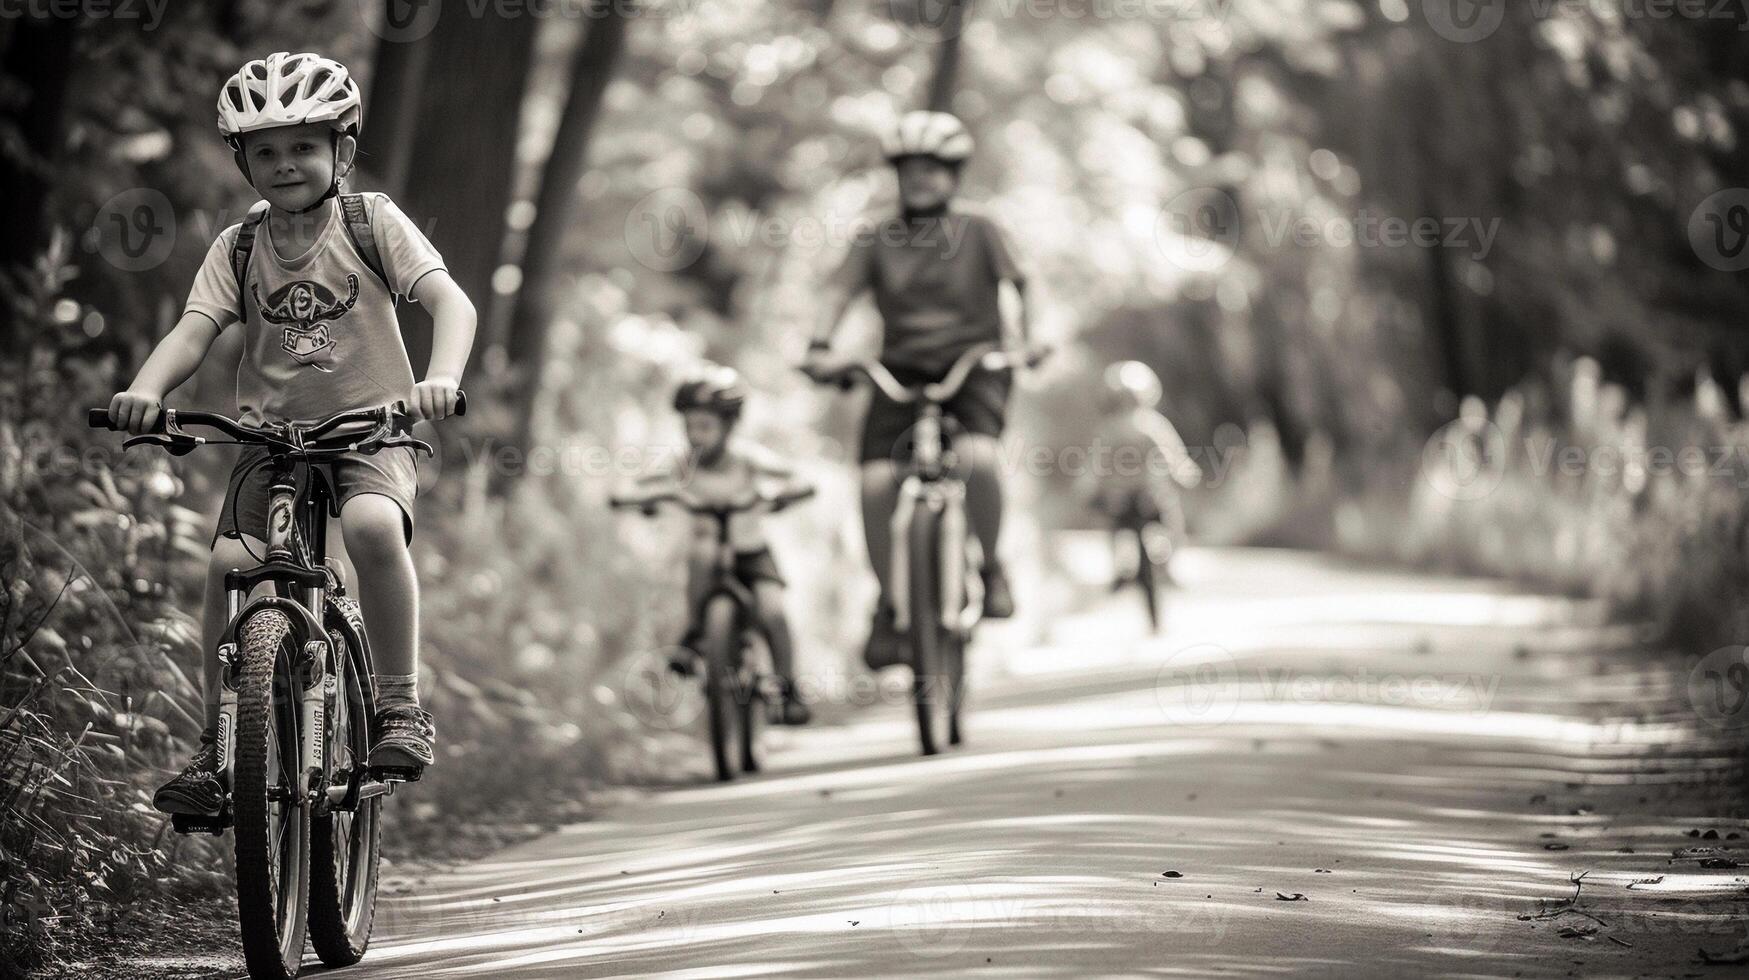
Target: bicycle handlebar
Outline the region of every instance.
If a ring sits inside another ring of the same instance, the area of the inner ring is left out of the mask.
[[[239,443],[265,445],[302,453],[326,451],[372,451],[394,445],[406,445],[431,455],[431,446],[410,437],[404,442],[391,442],[394,437],[407,435],[417,420],[404,400],[389,405],[344,411],[312,423],[293,422],[255,426],[216,413],[163,409],[151,430],[128,439],[124,447],[145,444],[158,445],[175,455],[183,455],[208,442],[206,438],[189,434],[183,427],[191,425],[213,429]],[[372,424],[373,428],[361,438],[343,445],[312,445],[316,441],[332,436],[345,426]],[[125,431],[114,423],[108,409],[88,409],[87,423],[90,428]],[[466,415],[466,395],[458,390],[455,415]]]
[[[922,401],[945,403],[956,395],[977,368],[993,371],[1011,370],[1017,367],[1032,368],[1043,362],[1052,352],[1048,347],[1042,347],[1020,352],[1010,352],[993,342],[974,346],[963,353],[939,381],[920,385],[907,385],[899,381],[884,364],[873,360],[852,364],[835,376],[815,379],[820,383],[838,385],[848,388],[854,374],[864,376],[894,402],[906,404]]]
[[[711,504],[700,501],[691,495],[680,491],[668,491],[644,497],[609,497],[609,506],[615,509],[653,509],[657,504],[672,503],[694,514],[726,518],[732,515],[766,509],[777,511],[816,495],[815,488],[809,487],[772,497],[760,496],[748,500],[724,504]]]

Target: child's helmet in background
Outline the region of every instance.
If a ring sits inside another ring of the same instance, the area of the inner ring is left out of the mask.
[[[903,115],[882,139],[882,149],[887,161],[894,162],[910,156],[924,156],[955,166],[962,164],[971,156],[975,145],[973,138],[959,119],[951,114],[931,111],[913,111]]]
[[[1163,387],[1157,375],[1151,367],[1140,361],[1131,360],[1114,363],[1107,367],[1104,374],[1104,386],[1108,404],[1119,409],[1138,408],[1151,409],[1159,405],[1163,394]]]
[[[725,366],[716,366],[681,384],[676,391],[673,404],[677,412],[703,408],[731,420],[738,417],[747,397],[747,390],[736,370]]]
[[[356,137],[362,118],[362,101],[359,88],[343,64],[316,54],[279,52],[248,62],[226,82],[218,100],[218,129],[235,146],[242,134],[270,128],[311,123],[328,123],[336,131]]]

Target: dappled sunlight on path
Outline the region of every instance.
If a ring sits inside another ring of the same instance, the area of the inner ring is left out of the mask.
[[[1460,602],[1394,603],[1390,596],[1437,593],[1426,581],[1329,568],[1311,581],[1297,558],[1205,556],[1211,601],[1237,601],[1212,578],[1262,569],[1284,587],[1339,578],[1399,615],[1346,647],[1326,632],[1345,628],[1327,607],[1296,626],[1278,613],[1234,620],[1233,635],[1276,630],[1278,643],[1233,641],[1230,682],[1212,693],[1219,715],[1184,716],[1186,675],[1171,671],[1177,638],[1137,643],[1089,671],[1026,669],[1039,648],[1005,654],[988,636],[967,748],[935,760],[914,757],[914,736],[902,707],[875,707],[847,725],[793,735],[756,780],[665,791],[405,889],[381,905],[378,942],[354,977],[689,977],[970,974],[1095,975],[1563,976],[1570,970],[1634,973],[1688,962],[1696,945],[1729,946],[1739,937],[1730,873],[1671,864],[1668,819],[1613,817],[1614,803],[1705,772],[1719,762],[1671,718],[1637,717],[1634,691],[1614,684],[1572,632],[1587,613],[1549,600],[1512,597],[1498,623]],[[1585,893],[1616,914],[1633,947],[1559,937],[1560,922],[1516,918],[1570,897],[1577,873],[1589,872]],[[1466,692],[1428,682],[1420,696],[1357,683],[1363,667],[1380,677],[1477,679]],[[1173,601],[1182,611],[1201,601],[1194,580]],[[1620,710],[1604,715],[1577,706],[1615,701]],[[1061,631],[1050,649],[1073,652]],[[1654,773],[1639,760],[1660,752]]]

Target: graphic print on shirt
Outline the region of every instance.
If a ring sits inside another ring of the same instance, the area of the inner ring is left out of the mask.
[[[346,276],[349,294],[341,301],[322,284],[308,280],[296,280],[275,291],[264,301],[256,284],[251,286],[261,316],[267,323],[283,327],[281,347],[299,363],[329,372],[337,349],[337,342],[330,330],[329,323],[338,319],[352,309],[359,296],[359,277],[350,273]]]

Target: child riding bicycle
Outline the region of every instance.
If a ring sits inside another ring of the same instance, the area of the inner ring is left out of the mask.
[[[903,385],[938,380],[966,350],[993,341],[1017,348],[1027,344],[1030,309],[1024,299],[1025,280],[997,223],[955,202],[961,169],[973,151],[973,138],[955,116],[936,112],[911,112],[883,140],[883,154],[896,170],[901,212],[853,239],[849,254],[829,285],[834,292],[814,333],[803,370],[818,381],[843,376],[852,362],[831,352],[831,339],[853,300],[871,292],[884,324],[881,361]],[[945,410],[959,428],[952,447],[965,468],[970,521],[983,553],[985,616],[999,619],[1013,614],[1013,599],[997,550],[1004,507],[998,460],[1010,383],[1008,374],[983,371],[972,376]],[[890,594],[891,519],[898,499],[900,465],[913,417],[910,408],[876,392],[865,421],[861,442],[862,516],[868,552],[882,591],[864,657],[872,667],[902,662]],[[1020,312],[1018,325],[1006,323],[1000,306],[1004,289],[1015,292]]]
[[[208,251],[178,323],[153,351],[128,389],[113,396],[109,410],[112,422],[136,435],[154,428],[166,397],[197,371],[218,335],[234,323],[243,336],[236,391],[241,420],[255,425],[309,419],[402,401],[427,420],[455,413],[460,379],[472,345],[477,314],[429,241],[387,196],[341,194],[341,184],[354,162],[363,111],[358,87],[343,65],[316,54],[280,52],[246,63],[224,86],[218,99],[218,125],[244,177],[262,199],[242,222],[224,229]],[[375,655],[379,713],[368,765],[415,772],[433,763],[434,724],[418,702],[418,587],[409,550],[417,485],[414,451],[400,446],[373,455],[349,454],[327,468],[348,552],[357,570],[370,647]],[[205,729],[189,766],[157,791],[152,805],[168,814],[218,814],[225,796],[215,759],[219,706],[218,645],[227,625],[225,573],[265,553],[268,483],[265,450],[249,449],[238,459],[215,534],[205,594],[203,629]],[[434,320],[434,343],[424,381],[415,382],[393,307],[400,295],[425,305]]]
[[[738,373],[729,367],[714,367],[677,387],[672,406],[681,414],[690,453],[685,470],[676,469],[638,479],[638,493],[620,499],[627,503],[675,492],[700,502],[738,503],[757,498],[778,500],[805,494],[807,488],[792,469],[768,449],[733,437],[748,393]],[[728,542],[734,553],[733,575],[752,597],[755,626],[766,639],[782,693],[782,710],[774,720],[787,725],[806,725],[812,717],[795,684],[794,644],[784,608],[786,584],[769,549],[761,512],[735,513],[728,521]],[[710,595],[718,552],[717,529],[710,518],[694,519],[688,566],[689,629],[669,668],[689,677],[696,669],[702,609]]]
[[[1128,530],[1158,523],[1169,532],[1157,539],[1158,554],[1137,554],[1137,562],[1151,561],[1165,570],[1184,524],[1180,491],[1200,485],[1203,473],[1172,424],[1158,409],[1164,390],[1154,370],[1138,360],[1113,363],[1104,371],[1100,402],[1101,416],[1089,458],[1095,461],[1077,478],[1077,492],[1092,508],[1110,519],[1119,535]]]

